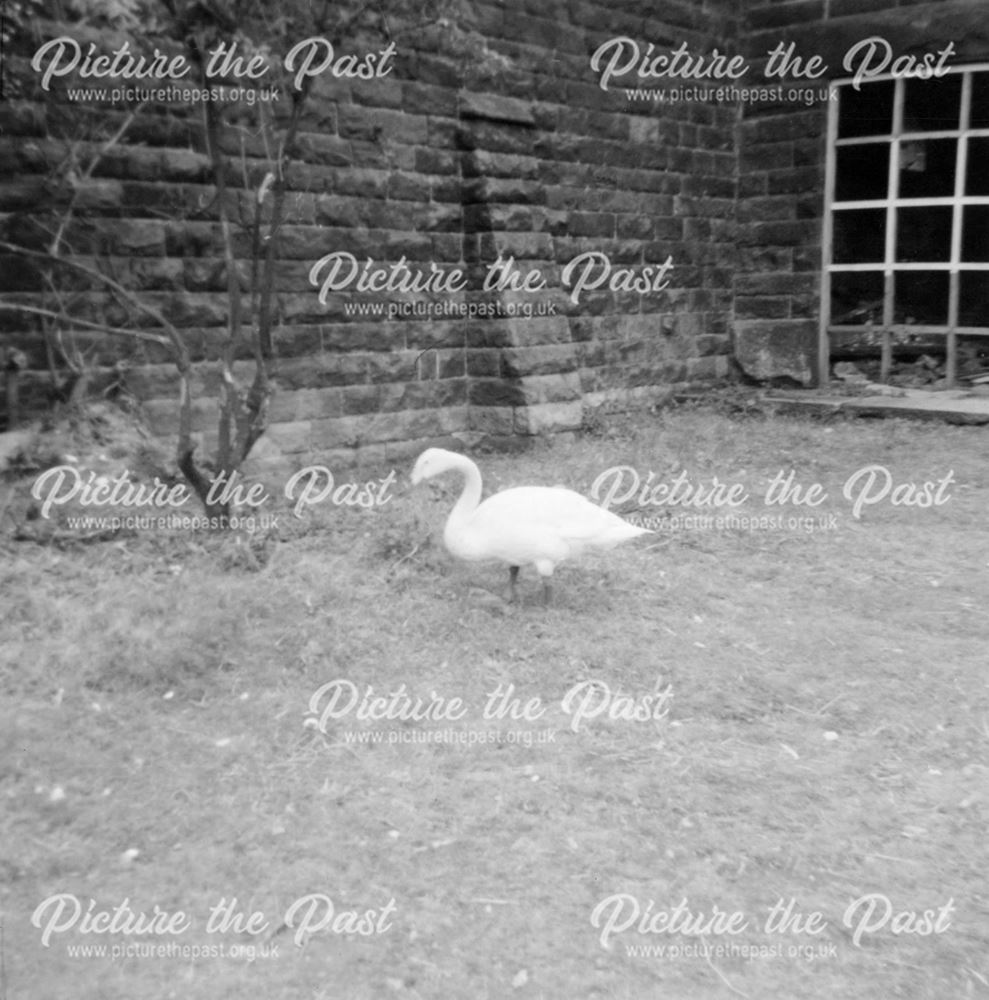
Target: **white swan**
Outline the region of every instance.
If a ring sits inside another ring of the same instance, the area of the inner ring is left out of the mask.
[[[437,448],[429,448],[418,457],[411,476],[412,484],[451,471],[460,472],[464,479],[463,490],[447,521],[443,536],[446,547],[456,557],[470,561],[498,559],[509,564],[511,600],[516,598],[516,580],[520,566],[532,563],[542,579],[545,603],[549,603],[551,592],[550,579],[557,563],[593,548],[606,549],[651,531],[634,526],[575,492],[561,487],[530,486],[507,489],[480,503],[482,488],[481,474],[476,464],[464,455]]]

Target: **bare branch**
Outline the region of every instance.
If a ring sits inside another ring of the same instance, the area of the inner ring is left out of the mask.
[[[0,239],[0,248],[7,249],[24,255],[47,260],[56,260],[60,265],[68,267],[88,276],[110,288],[125,301],[136,309],[145,313],[166,331],[167,339],[176,352],[176,363],[181,370],[188,369],[190,363],[187,348],[183,339],[176,329],[157,308],[143,301],[116,280],[97,270],[70,258],[53,258],[48,252],[34,251]]]
[[[145,106],[145,102],[141,102],[137,107],[130,112],[113,135],[102,146],[96,153],[83,173],[80,180],[87,181],[91,178],[96,167],[110,149],[117,145],[130,127],[137,116]],[[58,257],[63,236],[73,217],[75,203],[78,195],[79,181],[75,181],[71,199],[53,239],[50,249],[52,256]],[[69,156],[74,156],[79,145],[78,141],[70,149]]]
[[[58,320],[68,320],[74,325],[81,326],[117,336],[128,337],[157,344],[166,347],[171,346],[171,341],[166,337],[141,331],[109,326],[69,316],[67,312],[52,310],[9,301],[0,303],[0,311],[10,310],[39,315]]]

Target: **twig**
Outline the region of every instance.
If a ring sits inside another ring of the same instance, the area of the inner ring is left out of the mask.
[[[212,482],[200,472],[193,458],[195,446],[192,440],[192,397],[190,388],[191,372],[191,361],[187,345],[178,331],[157,308],[143,301],[117,281],[100,271],[74,260],[54,257],[49,253],[31,250],[0,240],[0,247],[10,249],[17,253],[58,262],[90,277],[114,291],[123,300],[150,317],[163,329],[174,354],[174,362],[180,375],[179,426],[177,453],[177,464],[204,504]]]
[[[0,248],[7,249],[19,254],[49,260],[54,260],[92,278],[105,285],[119,295],[126,302],[155,320],[166,332],[169,341],[179,354],[187,354],[184,342],[176,329],[157,308],[141,300],[131,291],[109,276],[74,259],[55,257],[48,252],[34,251],[0,239]]]
[[[964,966],[965,970],[989,989],[989,980],[975,970],[968,966]]]
[[[416,544],[411,551],[401,557],[390,566],[388,572],[390,574],[400,565],[404,562],[411,559],[419,550],[423,543],[421,542]]]
[[[810,717],[819,717],[832,705],[841,698],[844,697],[845,692],[841,692],[819,708],[813,711],[808,711],[797,706],[786,703],[784,707],[792,710],[802,715]]]
[[[100,331],[108,334],[131,337],[165,346],[171,346],[170,340],[162,336],[141,331],[108,326],[70,316],[66,313],[9,301],[0,304],[0,310],[8,309],[28,313],[40,315],[55,319],[67,319],[73,324]]]
[[[117,130],[94,155],[85,171],[81,174],[81,180],[86,181],[90,180],[96,167],[108,151],[119,142],[136,117],[144,107],[146,102],[142,102],[129,113]],[[73,195],[51,243],[50,252],[53,257],[58,258],[62,238],[73,217],[76,198],[78,191],[78,181],[73,185]],[[69,155],[74,155],[75,151],[79,145],[78,141],[70,148]]]
[[[730,990],[740,996],[748,998],[749,994],[734,986],[731,983],[725,976],[712,962],[710,956],[711,948],[703,941],[704,947],[703,953],[705,960],[710,967],[726,986]]]
[[[890,964],[901,968],[905,968],[920,972],[927,971],[922,967],[914,964],[903,962],[889,958],[884,958],[880,960],[885,964],[889,965]]]

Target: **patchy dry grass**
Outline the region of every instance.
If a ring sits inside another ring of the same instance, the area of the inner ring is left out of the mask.
[[[673,530],[558,572],[555,607],[542,609],[535,575],[523,571],[523,606],[511,609],[489,594],[507,583],[503,568],[452,564],[437,537],[454,492],[453,483],[410,490],[405,469],[391,504],[372,511],[326,509],[269,537],[264,565],[237,558],[229,540],[143,536],[65,549],[5,543],[0,564],[2,872],[6,1000],[25,997],[258,998],[612,998],[973,997],[989,995],[987,853],[989,486],[986,431],[898,421],[824,424],[771,416],[738,421],[701,409],[673,411],[572,443],[541,444],[523,457],[481,456],[488,491],[526,482],[561,483],[583,491],[609,466],[746,484],[756,515],[767,483],[781,469],[830,493],[815,516],[836,515],[832,530]],[[627,946],[700,946],[701,938],[626,930],[603,948],[590,916],[601,901],[620,892],[664,910],[685,900],[693,914],[744,911],[749,925],[739,936],[707,935],[708,945],[782,946],[783,956],[639,956]],[[29,919],[42,900],[61,892],[101,909],[185,911],[193,926],[172,936],[54,932],[47,949]],[[403,685],[412,698],[462,699],[467,715],[457,722],[307,717],[312,693],[338,677],[385,695]],[[840,486],[857,468],[884,464],[899,481],[933,480],[954,469],[949,503],[929,510],[877,504],[856,521]],[[299,947],[281,921],[293,902],[313,892],[331,897],[338,911],[394,909],[381,936],[314,933]],[[586,719],[576,728],[561,706],[568,689],[593,679],[637,700],[671,690],[670,715],[657,720]],[[851,901],[871,892],[887,897],[897,912],[954,907],[941,934],[894,934],[890,924],[855,941],[843,918]],[[72,957],[69,946],[165,943],[228,949],[226,957]],[[766,933],[762,922],[773,903],[791,901],[804,917],[817,910],[826,926],[819,935]],[[537,697],[546,711],[537,721],[483,718],[487,695],[511,684],[522,703]],[[236,897],[238,909],[267,918],[263,933],[205,931],[211,905]],[[425,739],[439,729],[499,741],[467,746]],[[238,944],[279,953],[253,962],[228,956]],[[792,944],[821,950],[819,961],[786,954]]]

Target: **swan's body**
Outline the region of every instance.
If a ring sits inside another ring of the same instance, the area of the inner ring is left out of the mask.
[[[461,472],[465,486],[447,521],[443,536],[446,547],[454,556],[468,561],[501,560],[510,566],[511,595],[514,600],[516,579],[520,565],[533,564],[543,581],[545,601],[550,599],[550,579],[557,564],[590,549],[607,549],[649,531],[632,525],[573,491],[560,487],[516,487],[498,493],[481,503],[482,480],[478,466],[467,456],[432,447],[420,455],[412,472],[412,484],[451,471]]]

